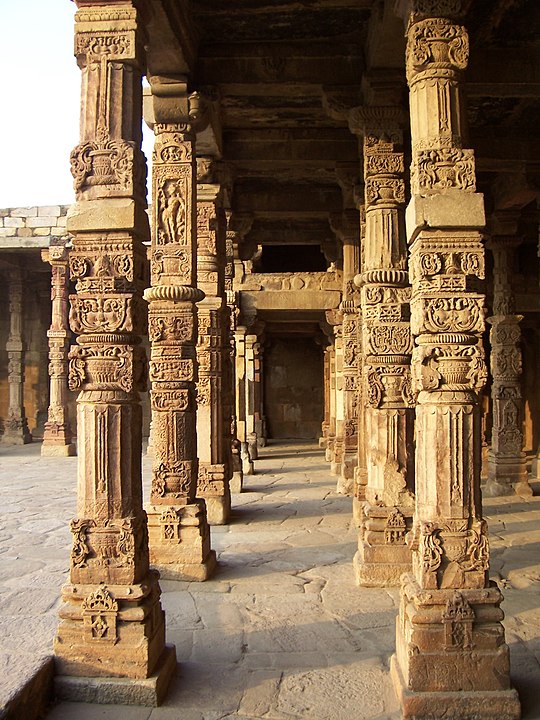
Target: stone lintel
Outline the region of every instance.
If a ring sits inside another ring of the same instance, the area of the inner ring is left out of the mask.
[[[411,243],[423,228],[451,228],[452,230],[469,229],[479,230],[484,228],[486,223],[483,194],[454,190],[444,194],[438,194],[425,197],[417,195],[412,196],[406,211],[406,225],[408,242]]]
[[[295,308],[297,310],[324,310],[337,308],[341,301],[341,293],[336,291],[331,291],[291,290],[282,292],[242,293],[251,295],[253,306],[260,310],[285,309]]]
[[[67,231],[73,233],[88,231],[98,231],[102,230],[110,232],[125,230],[131,230],[138,225],[140,208],[138,203],[129,198],[109,198],[76,202],[70,207],[67,217]]]
[[[54,682],[56,698],[65,701],[104,704],[139,705],[150,707],[157,707],[163,702],[170,683],[177,670],[176,651],[174,645],[166,645],[161,658],[155,672],[151,677],[144,679],[105,677],[80,677],[60,675],[56,676]]]

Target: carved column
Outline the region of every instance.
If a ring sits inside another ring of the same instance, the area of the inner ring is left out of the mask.
[[[151,286],[143,295],[149,303],[149,338],[151,342],[150,369],[154,459],[150,503],[147,508],[151,562],[165,578],[205,581],[215,568],[215,554],[211,549],[205,502],[197,497],[198,468],[196,427],[197,335],[197,313],[195,303],[203,299],[204,293],[196,287],[197,258],[196,217],[196,165],[194,124],[199,112],[197,96],[187,96],[186,82],[175,78],[151,77],[155,125],[152,180],[153,184],[151,267]]]
[[[246,412],[247,406],[247,388],[246,365],[246,342],[247,328],[242,325],[236,327],[235,338],[236,357],[235,358],[236,404],[237,434],[240,445],[240,454],[243,475],[252,475],[254,470],[253,462],[248,445],[247,426]]]
[[[334,456],[334,448],[336,436],[336,353],[335,336],[333,326],[331,322],[332,316],[328,317],[330,311],[326,311],[326,318],[331,330],[329,337],[330,343],[327,350],[328,354],[329,395],[329,411],[328,432],[326,440],[325,456],[326,462],[331,462]]]
[[[70,260],[70,276],[76,280],[76,294],[71,296],[70,324],[79,341],[70,351],[69,388],[79,390],[77,423],[79,444],[77,517],[71,524],[73,543],[69,583],[62,590],[64,604],[55,644],[57,673],[83,677],[62,679],[71,697],[100,697],[100,683],[87,678],[106,676],[108,701],[132,702],[138,692],[126,693],[125,680],[115,684],[114,678],[154,679],[144,687],[158,703],[176,667],[174,647],[165,648],[165,628],[157,573],[149,568],[146,514],[142,507],[141,456],[141,410],[138,393],[144,373],[144,356],[139,339],[145,328],[146,311],[141,295],[145,282],[146,259],[142,241],[149,238],[145,204],[145,161],[140,149],[142,114],[142,41],[137,10],[128,3],[94,6],[81,1],[76,16],[76,57],[82,72],[81,142],[70,155],[78,200],[68,215],[68,230],[74,237]]]
[[[365,390],[364,373],[365,357],[363,336],[364,332],[364,321],[361,302],[356,296],[355,303],[357,317],[356,326],[357,334],[356,338],[357,356],[356,363],[357,367],[356,386],[357,424],[358,428],[357,437],[357,459],[354,471],[354,483],[352,511],[355,524],[360,527],[363,521],[363,511],[367,481],[367,444],[365,418]],[[359,212],[359,225],[360,229],[359,256],[360,273],[354,277],[355,288],[361,287],[358,283],[364,266],[366,219],[364,189],[362,185],[362,196],[356,202]]]
[[[10,329],[6,347],[8,358],[8,378],[9,400],[8,414],[4,424],[4,433],[2,437],[2,443],[8,445],[20,445],[32,442],[24,407],[24,353],[23,330],[23,275],[21,269],[18,268],[8,271],[9,313]]]
[[[48,417],[45,427],[41,452],[42,456],[72,456],[76,454],[76,449],[73,443],[67,408],[68,394],[67,378],[68,374],[68,330],[69,281],[68,251],[64,244],[53,245],[42,252],[42,259],[51,265],[51,288],[52,320],[47,334],[49,346],[49,365],[50,387]]]
[[[199,182],[197,188],[197,286],[205,293],[205,297],[198,305],[198,335],[197,356],[199,367],[199,377],[197,385],[197,451],[199,465],[197,497],[204,498],[206,502],[208,522],[212,525],[225,524],[229,521],[231,505],[229,482],[231,470],[225,451],[224,422],[224,408],[226,381],[224,376],[225,356],[229,349],[225,342],[225,335],[229,330],[225,325],[224,275],[225,265],[225,216],[220,197],[220,185],[208,181],[212,179],[211,161],[199,159]]]
[[[406,718],[520,718],[518,695],[510,689],[509,658],[502,625],[501,592],[488,578],[489,551],[486,524],[482,517],[480,485],[481,426],[478,394],[487,376],[481,339],[484,328],[484,296],[478,292],[478,278],[483,276],[484,258],[481,230],[485,223],[483,197],[475,192],[474,150],[463,148],[464,132],[460,77],[468,62],[468,36],[465,28],[455,20],[435,15],[460,9],[458,0],[414,0],[409,6],[407,37],[407,74],[410,90],[412,144],[411,201],[407,210],[407,232],[411,247],[411,328],[416,340],[412,361],[413,380],[419,393],[416,415],[416,509],[411,541],[414,572],[403,576],[395,655],[392,659],[392,672]]]
[[[363,377],[364,384],[367,484],[365,488],[366,501],[355,564],[357,583],[370,586],[397,585],[403,572],[410,570],[410,550],[405,542],[406,532],[411,528],[414,505],[414,415],[410,373],[410,364],[412,348],[405,228],[404,220],[405,198],[403,135],[400,125],[401,109],[390,106],[356,108],[350,115],[350,124],[353,131],[363,135],[363,147],[365,186],[365,214],[366,220],[362,272],[357,281],[361,288],[364,360]]]
[[[337,482],[337,491],[347,494],[352,494],[354,473],[358,457],[358,336],[357,289],[354,283],[354,278],[359,269],[359,237],[360,229],[359,216],[357,210],[347,210],[342,213],[331,216],[331,225],[334,232],[343,244],[343,287],[341,309],[343,316],[342,333],[343,355],[342,378],[343,384],[343,445],[340,477]]]
[[[521,386],[522,358],[520,345],[521,335],[519,324],[523,317],[515,314],[515,299],[511,281],[512,277],[514,252],[521,242],[519,237],[493,234],[488,244],[494,259],[493,316],[488,318],[491,328],[490,332],[491,354],[490,358],[493,381],[491,392],[493,411],[492,443],[488,455],[488,479],[483,491],[486,496],[496,496],[514,494],[532,496],[526,465],[526,456],[523,450],[523,402]],[[506,219],[499,217],[499,224]],[[509,219],[515,229],[516,223]]]
[[[261,427],[262,374],[261,369],[261,343],[259,339],[259,332],[253,332],[257,330],[262,332],[262,323],[258,322],[249,328],[245,338],[245,353],[246,403],[246,438],[248,446],[249,455],[252,460],[258,459],[259,434]]]
[[[330,427],[330,388],[331,384],[330,371],[330,345],[328,345],[324,348],[323,365],[323,379],[324,401],[324,415],[321,427],[321,436],[319,439],[319,446],[322,450],[327,448]]]

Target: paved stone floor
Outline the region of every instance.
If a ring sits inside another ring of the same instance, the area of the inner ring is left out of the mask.
[[[351,526],[350,499],[334,493],[335,481],[319,450],[313,444],[273,444],[261,451],[255,475],[247,478],[246,491],[234,497],[234,518],[229,526],[211,529],[220,564],[216,577],[205,583],[162,582],[164,606],[167,614],[168,641],[176,644],[180,667],[165,704],[157,709],[60,703],[47,713],[48,720],[223,720],[227,718],[337,720],[393,720],[400,717],[388,673],[388,662],[394,646],[394,628],[398,591],[356,588],[350,563],[356,547],[356,530]],[[76,458],[57,459],[41,458],[38,445],[0,449],[0,706],[50,651],[57,620],[59,588],[65,578],[71,539],[68,522],[74,514]],[[492,574],[504,586],[507,636],[512,652],[512,675],[523,701],[523,718],[540,718],[540,497],[529,500],[506,498],[485,501],[491,530]],[[145,461],[147,483],[150,464]]]

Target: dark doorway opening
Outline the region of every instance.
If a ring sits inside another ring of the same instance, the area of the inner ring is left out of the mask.
[[[324,407],[323,374],[323,359],[322,350],[313,337],[274,336],[268,339],[265,349],[264,376],[264,406],[268,437],[276,439],[315,439],[320,436]]]

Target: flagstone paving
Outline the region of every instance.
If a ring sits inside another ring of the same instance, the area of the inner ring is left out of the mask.
[[[212,542],[220,560],[216,577],[205,583],[162,582],[168,641],[176,645],[179,667],[165,704],[156,709],[61,702],[49,710],[46,720],[225,720],[229,718],[288,720],[295,718],[314,720],[397,720],[400,716],[389,675],[389,659],[393,650],[399,590],[356,588],[350,561],[356,549],[357,532],[351,522],[351,499],[335,493],[335,482],[320,450],[313,444],[269,444],[256,463],[256,474],[246,478],[246,491],[233,497],[234,509],[231,525],[212,528]],[[0,708],[51,653],[59,606],[59,588],[65,580],[71,543],[69,521],[75,514],[76,458],[41,458],[37,445],[0,449]],[[493,575],[504,589],[507,637],[512,653],[512,676],[523,701],[523,718],[540,718],[540,496],[526,501],[519,498],[487,499],[485,504],[490,526]],[[145,460],[145,476],[148,483],[150,462]]]

